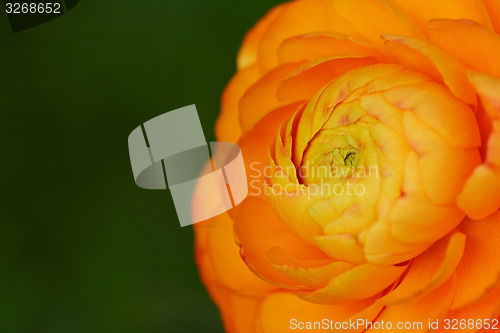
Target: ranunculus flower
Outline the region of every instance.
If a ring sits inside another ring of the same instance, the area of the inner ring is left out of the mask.
[[[500,0],[303,0],[283,4],[270,11],[246,36],[237,59],[238,70],[224,93],[216,131],[218,140],[239,143],[246,163],[250,196],[238,207],[211,220],[195,225],[197,259],[203,282],[220,309],[227,332],[294,332],[302,325],[329,320],[334,323],[360,319],[378,325],[390,323],[395,331],[398,323],[423,323],[405,330],[409,332],[428,331],[428,322],[438,320],[441,332],[456,319],[460,333],[484,330],[486,320],[497,319],[500,313],[500,13]],[[343,328],[340,332],[362,332],[367,327]],[[197,206],[195,197],[193,209],[210,209]],[[324,326],[314,331],[328,331]]]

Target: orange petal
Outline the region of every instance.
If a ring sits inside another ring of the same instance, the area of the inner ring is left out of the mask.
[[[411,299],[418,298],[432,291],[440,286],[450,278],[459,262],[462,257],[465,245],[466,237],[462,232],[455,232],[437,242],[425,252],[413,259],[407,272],[401,283],[392,291],[377,301],[377,303],[385,305],[392,305],[405,302]]]
[[[285,276],[275,269],[266,255],[272,248],[277,247],[289,254],[300,259],[324,259],[325,255],[316,248],[309,245],[298,237],[291,233],[278,218],[267,200],[252,197],[248,197],[242,204],[238,211],[235,221],[234,227],[235,235],[241,248],[241,255],[250,269],[260,276],[279,285],[298,286],[298,283]]]
[[[262,333],[255,319],[258,314],[260,307],[261,300],[267,295],[265,294],[255,296],[251,296],[229,290],[223,287],[213,284],[207,286],[210,295],[214,301],[219,307],[224,326],[226,332],[231,333],[246,333],[250,332],[255,333]]]
[[[424,30],[426,30],[428,21],[435,18],[454,19],[466,19],[475,21],[487,27],[491,27],[491,23],[488,14],[480,0],[442,0],[438,2],[433,0],[421,0],[417,1],[399,0],[391,0],[391,2],[397,5],[410,14],[422,28]]]
[[[311,302],[323,304],[338,304],[356,301],[372,297],[378,294],[395,282],[399,279],[402,273],[406,270],[406,266],[381,266],[368,263],[356,267],[332,279],[327,286],[312,292],[299,291],[298,294],[301,298]]]
[[[266,72],[278,65],[277,52],[280,44],[287,38],[307,33],[313,31],[328,31],[328,26],[324,10],[324,1],[310,1],[300,1],[290,2],[278,17],[270,24],[265,33],[266,38],[262,39],[258,49],[258,54],[259,64],[262,72]]]
[[[296,62],[306,60],[310,60],[326,56],[332,56],[350,54],[360,54],[374,58],[380,61],[387,60],[380,52],[375,49],[371,48],[365,43],[356,40],[350,36],[332,32],[325,33],[309,33],[302,35],[290,37],[282,42],[278,50],[278,59],[280,64],[291,62]]]
[[[296,70],[285,79],[280,85],[277,92],[277,96],[280,101],[288,100],[309,99],[321,89],[325,85],[337,77],[355,68],[369,65],[375,63],[375,59],[361,55],[343,55],[339,56],[329,56],[318,58],[305,64]]]
[[[208,290],[211,297],[220,309],[226,331],[236,333],[245,333],[251,330],[260,299],[277,287],[275,287],[266,283],[251,273],[238,254],[238,249],[234,241],[232,230],[232,221],[228,218],[228,214],[222,214],[214,218],[193,225],[196,239],[196,258],[202,280]],[[240,292],[244,289],[244,295]]]
[[[236,73],[227,86],[221,98],[221,112],[217,120],[215,128],[216,137],[218,141],[236,142],[242,133],[241,127],[239,121],[239,103],[241,98],[245,92],[259,77],[259,69],[255,66],[250,66]]]
[[[431,41],[447,52],[455,56],[467,68],[495,76],[500,76],[500,44],[500,37],[494,32],[472,21],[435,19],[429,22],[429,36]]]
[[[478,220],[493,212],[500,207],[500,169],[491,167],[488,165],[481,165],[476,168],[464,187],[457,200],[458,206],[467,213],[467,215],[474,219]],[[500,138],[496,140],[500,141]]]
[[[401,19],[403,15],[396,15],[394,11],[380,1],[372,0],[340,0],[334,1],[324,0],[293,1],[269,27],[266,32],[266,38],[262,40],[259,50],[259,58],[262,70],[266,71],[278,65],[277,51],[282,42],[291,37],[305,34],[311,32],[330,31],[351,36],[359,40],[365,41],[374,47],[382,49],[382,44],[379,37],[384,34],[391,33],[406,35],[414,35],[420,32],[412,30],[412,25]],[[363,8],[362,12],[358,8]]]
[[[282,81],[295,69],[302,63],[292,63],[279,66],[267,73],[256,82],[248,88],[242,97],[239,103],[239,121],[242,129],[245,131],[258,119],[267,112],[277,107],[279,102],[276,96],[277,89]]]
[[[267,254],[274,267],[284,275],[296,281],[301,284],[314,288],[322,288],[333,278],[353,268],[353,265],[345,262],[330,262],[323,264],[324,261],[307,261],[294,259],[278,248],[274,248]]]
[[[480,97],[483,106],[489,115],[486,120],[491,119],[492,124],[483,135],[483,141],[487,143],[485,149],[486,154],[484,163],[477,167],[471,176],[467,181],[458,198],[457,203],[461,209],[465,211],[469,216],[475,219],[480,219],[491,214],[500,207],[500,99],[497,92],[500,91],[500,79],[486,75],[470,71],[469,75]]]
[[[249,31],[246,35],[239,50],[237,57],[237,67],[239,71],[246,67],[256,64],[258,60],[258,47],[261,42],[264,37],[265,39],[265,33],[271,23],[279,17],[288,4],[282,4],[273,8]]]
[[[498,117],[500,117],[500,97],[498,93],[500,85],[500,78],[494,77],[477,72],[469,71],[468,74],[470,80],[477,91],[478,94],[483,101],[488,103],[497,110]]]
[[[391,35],[384,35],[387,40],[385,44],[388,48],[392,57],[398,62],[403,64],[408,67],[424,73],[439,82],[441,82],[448,86],[454,96],[463,102],[470,105],[476,105],[476,98],[474,89],[468,79],[465,70],[458,60],[446,53],[436,46],[424,40],[410,37]]]
[[[300,330],[307,330],[306,325],[312,325],[316,322],[321,322],[325,319],[326,328],[316,326],[316,330],[310,326],[310,330],[314,332],[330,332],[329,327],[331,320],[334,323],[345,321],[359,313],[359,315],[371,321],[380,311],[380,307],[369,308],[371,301],[367,301],[337,305],[324,305],[316,304],[305,301],[290,293],[281,292],[269,295],[262,303],[260,315],[260,320],[264,333],[273,333],[296,332]],[[361,327],[359,331],[341,330],[341,332],[361,332]]]
[[[460,225],[459,230],[466,234],[467,240],[463,257],[457,268],[458,285],[453,307],[458,308],[466,305],[478,299],[488,293],[489,290],[499,282],[500,276],[500,263],[498,259],[500,256],[500,211],[482,220],[474,221],[467,219]]]
[[[496,0],[482,0],[487,10],[492,22],[492,24],[496,32],[500,35],[500,3]]]
[[[389,1],[359,0],[338,0],[336,1],[331,1],[331,8],[329,8],[334,14],[331,18],[332,30],[337,31],[341,22],[337,21],[337,17],[347,19],[353,31],[350,35],[362,37],[375,47],[382,47],[380,36],[388,33],[405,35],[410,36],[423,36],[421,31],[406,12],[400,10],[394,6]]]
[[[498,285],[489,295],[480,301],[458,309],[449,311],[445,317],[452,322],[455,318],[459,323],[465,319],[466,319],[469,324],[469,320],[473,320],[477,325],[472,325],[472,329],[468,326],[464,329],[460,329],[460,332],[467,333],[472,333],[477,331],[482,332],[497,332],[500,327],[500,285]],[[485,327],[486,319],[489,319],[490,327],[489,329],[477,329],[480,327],[478,323],[483,324],[480,326]],[[441,330],[440,332],[448,332],[451,330]],[[491,319],[495,319],[497,320],[492,322]]]
[[[449,280],[437,289],[423,297],[415,301],[402,304],[385,307],[381,313],[377,318],[377,322],[384,322],[386,328],[390,323],[394,332],[428,332],[428,320],[440,319],[445,315],[448,310],[453,299],[454,292],[456,287],[456,279],[454,274]],[[384,330],[372,328],[364,332],[368,333],[380,332]],[[398,327],[399,323],[407,324],[407,327]]]
[[[237,291],[244,290],[248,293],[266,292],[275,289],[275,287],[266,283],[251,273],[239,255],[239,248],[235,242],[232,227],[233,223],[228,214],[221,214],[209,225],[202,223],[198,228],[206,228],[207,245],[205,249],[209,254],[213,269],[217,276],[217,283],[221,283],[228,288]]]
[[[264,187],[265,183],[265,177],[269,172],[269,150],[274,138],[275,138],[281,124],[288,118],[293,115],[296,110],[300,105],[301,102],[284,106],[276,109],[266,114],[251,127],[248,132],[243,135],[238,142],[241,149],[247,173],[247,177],[249,188],[249,194],[252,196],[260,196],[265,197]]]

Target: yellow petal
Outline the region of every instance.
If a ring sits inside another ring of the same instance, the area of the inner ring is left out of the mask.
[[[361,264],[366,262],[364,255],[363,249],[356,238],[349,234],[338,234],[334,235],[324,236],[319,236],[315,237],[316,244],[320,247],[319,248],[333,259],[347,262],[357,264]]]
[[[388,221],[383,220],[379,220],[372,225],[367,231],[360,235],[361,239],[364,244],[365,255],[368,261],[369,262],[379,264],[396,264],[405,262],[419,255],[432,245],[432,243],[422,244],[406,244],[396,240],[390,233],[390,225]]]
[[[389,216],[391,235],[397,240],[405,243],[412,244],[430,243],[439,239],[455,228],[462,220],[466,215],[454,205],[436,205],[422,198],[415,198],[408,195],[397,200]]]
[[[431,202],[438,204],[454,204],[456,197],[460,192],[467,179],[473,171],[475,167],[479,165],[481,161],[478,148],[471,148],[463,149],[450,147],[444,140],[444,138],[427,126],[412,113],[406,112],[403,117],[403,121],[407,138],[410,145],[419,155],[418,165],[420,178],[425,193]]]

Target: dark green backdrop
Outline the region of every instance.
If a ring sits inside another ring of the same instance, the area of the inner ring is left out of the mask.
[[[199,280],[193,258],[193,235],[191,227],[180,228],[169,192],[142,190],[134,185],[128,156],[127,135],[140,123],[164,112],[193,103],[197,105],[208,140],[214,139],[212,128],[219,109],[220,94],[235,70],[235,55],[244,33],[277,1],[167,0],[132,1],[128,0],[98,1],[82,0],[72,11],[53,21],[25,31],[12,34],[3,6],[0,15],[0,75],[1,143],[0,276],[0,332],[54,333],[93,332],[222,332],[219,315]]]

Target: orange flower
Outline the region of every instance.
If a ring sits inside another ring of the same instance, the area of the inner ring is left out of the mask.
[[[439,332],[456,323],[461,332],[489,331],[500,314],[500,34],[500,0],[302,0],[284,4],[271,10],[247,35],[238,55],[238,71],[222,96],[222,110],[216,126],[217,140],[239,143],[247,168],[250,195],[238,208],[195,226],[197,260],[202,279],[221,312],[227,332],[293,332],[303,327],[320,331],[371,332],[382,326],[387,331],[425,332],[438,319]],[[355,321],[364,323],[358,326],[334,326]]]

